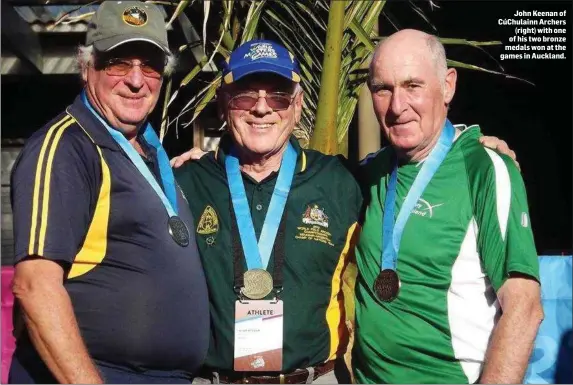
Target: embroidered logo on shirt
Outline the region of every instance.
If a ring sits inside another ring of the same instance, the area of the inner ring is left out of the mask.
[[[302,216],[302,221],[303,225],[297,227],[297,234],[295,235],[295,239],[300,240],[310,240],[320,242],[334,247],[332,240],[332,234],[327,230],[329,226],[329,219],[325,212],[324,208],[320,208],[316,203],[311,205],[308,205]]]
[[[443,205],[445,203],[433,204],[433,205],[429,203],[429,202],[425,200],[420,198],[411,213],[419,216],[431,218],[433,217],[434,209]]]
[[[197,226],[197,233],[203,235],[208,235],[213,234],[218,232],[219,228],[219,224],[218,217],[213,207],[212,208],[209,204],[204,210],[200,218],[199,222]]]
[[[324,213],[324,209],[319,207],[315,203],[312,208],[309,204],[303,215],[303,220],[302,218],[303,223],[308,224],[320,225],[321,226],[327,228],[329,227],[328,216]]]

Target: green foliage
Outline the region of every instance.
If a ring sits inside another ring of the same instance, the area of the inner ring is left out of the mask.
[[[361,0],[336,0],[337,4],[344,3],[343,27],[342,36],[335,42],[340,46],[334,55],[324,55],[328,28],[334,28],[329,24],[330,0],[256,0],[224,1],[196,0],[179,2],[172,20],[181,12],[189,14],[202,13],[202,41],[205,48],[205,55],[201,61],[183,80],[175,91],[172,100],[176,97],[180,89],[192,81],[206,64],[212,62],[218,64],[220,60],[227,58],[230,52],[244,42],[258,38],[265,38],[279,41],[300,60],[302,75],[302,86],[305,93],[304,106],[301,122],[294,132],[304,145],[309,145],[311,136],[315,136],[314,144],[322,151],[336,152],[338,147],[344,152],[348,130],[356,109],[359,93],[365,82],[367,73],[365,67],[377,41],[383,38],[377,36],[377,22],[388,3],[382,0],[365,1]],[[197,118],[207,103],[211,102],[215,96],[215,90],[220,83],[220,74],[188,103],[178,116],[192,111],[191,121]],[[502,44],[498,41],[480,42],[444,37],[443,44],[467,45],[483,51],[483,46]],[[449,59],[449,65],[502,75],[503,69],[496,71]],[[431,25],[430,21],[418,4],[410,1],[413,11]],[[327,132],[331,129],[334,121],[337,141],[329,146],[317,143],[335,140]],[[337,74],[330,74],[332,80],[325,81],[326,68],[334,68]],[[337,102],[335,107],[328,98],[335,94]],[[340,60],[339,65],[333,65],[332,60]],[[435,5],[428,1],[429,6]]]
[[[271,1],[261,0],[247,0],[232,2],[203,1],[186,2],[186,8],[179,5],[173,19],[177,17],[177,12],[200,12],[203,7],[203,39],[210,55],[206,54],[204,58],[183,80],[175,91],[174,95],[196,77],[204,66],[219,55],[226,59],[229,52],[244,42],[257,38],[266,38],[279,41],[300,60],[302,74],[302,86],[305,92],[305,105],[300,123],[294,134],[305,143],[309,143],[316,121],[316,114],[320,105],[319,100],[321,77],[324,67],[330,65],[323,63],[330,5],[328,0]],[[363,82],[357,80],[356,71],[361,68],[374,47],[374,28],[386,1],[351,1],[345,1],[344,26],[341,42],[342,57],[338,79],[338,84],[325,85],[327,89],[338,86],[338,102],[335,110],[336,136],[339,142],[345,137],[356,107],[358,95]],[[218,81],[207,86],[202,97],[191,101],[182,112],[194,111],[192,120],[214,96],[214,90],[218,85]],[[330,93],[322,91],[326,96]]]
[[[161,134],[163,138],[168,127],[165,120],[169,106],[180,94],[180,90],[195,80],[205,66],[219,63],[228,57],[231,51],[246,41],[258,38],[265,38],[278,41],[290,50],[300,61],[302,74],[302,86],[305,92],[304,105],[301,122],[294,132],[304,145],[309,145],[311,136],[320,141],[335,141],[328,150],[324,145],[316,145],[323,151],[345,151],[348,130],[356,109],[359,94],[367,77],[366,65],[377,41],[385,37],[376,36],[376,26],[381,15],[386,16],[387,21],[395,26],[392,17],[384,10],[389,6],[386,0],[332,0],[340,8],[340,3],[344,4],[342,35],[336,38],[336,52],[330,55],[324,53],[329,28],[340,28],[340,22],[335,26],[329,24],[331,0],[219,0],[159,1],[150,1],[174,10],[167,24],[172,25],[183,12],[195,21],[195,29],[201,32],[201,40],[179,47],[179,52],[197,45],[203,45],[203,55],[198,64],[176,85],[168,78],[162,114],[163,120]],[[206,105],[214,100],[221,79],[220,72],[193,97],[183,107],[170,122],[177,122],[179,118],[191,116],[186,125],[191,124],[204,110]],[[445,45],[466,45],[481,50],[488,55],[483,46],[500,45],[500,41],[480,42],[458,38],[441,38]],[[448,64],[455,67],[484,71],[509,77],[498,63],[497,71],[449,59]],[[431,0],[422,3],[409,0],[414,16],[422,18],[430,27],[435,29],[420,5],[436,6]],[[72,17],[67,13],[56,23],[71,23],[90,17],[91,13]],[[333,128],[335,123],[336,139],[326,132]],[[326,100],[336,94],[337,103]],[[324,74],[325,69],[334,69],[335,73]],[[498,62],[490,55],[493,62]]]

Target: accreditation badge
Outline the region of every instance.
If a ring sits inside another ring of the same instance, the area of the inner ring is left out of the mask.
[[[234,371],[282,371],[283,330],[283,301],[266,300],[245,301],[237,300],[235,308],[234,355]]]

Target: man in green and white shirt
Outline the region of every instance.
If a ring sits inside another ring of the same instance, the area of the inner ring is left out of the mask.
[[[383,221],[389,177],[398,158],[395,213],[398,213],[417,176],[445,127],[448,106],[454,95],[457,74],[454,69],[447,69],[444,48],[435,37],[414,30],[402,30],[384,41],[376,50],[370,69],[370,84],[375,112],[390,145],[367,159],[362,168],[362,184],[366,201],[361,234],[356,250],[358,277],[356,284],[356,334],[353,355],[354,374],[358,383],[516,383],[522,381],[538,327],[543,317],[540,298],[537,256],[529,218],[526,194],[521,175],[510,158],[483,147],[479,142],[479,127],[456,128],[453,144],[411,211],[400,238],[395,269],[401,283],[397,296],[393,301],[381,301],[372,287],[381,270]]]

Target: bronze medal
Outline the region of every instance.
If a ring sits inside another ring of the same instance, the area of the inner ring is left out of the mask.
[[[398,275],[396,271],[391,269],[385,269],[380,272],[374,283],[373,288],[376,295],[381,301],[388,302],[393,301],[397,296],[399,289],[400,285],[400,281]]]
[[[273,288],[273,279],[270,273],[263,269],[253,269],[247,270],[244,274],[244,285],[241,290],[241,294],[250,299],[255,300],[261,299],[265,298],[268,294],[270,294]]]

